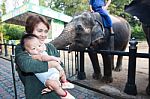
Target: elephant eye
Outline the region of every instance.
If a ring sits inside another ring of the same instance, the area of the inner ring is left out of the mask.
[[[87,20],[85,20],[85,24],[89,24],[89,21]]]
[[[87,25],[91,25],[88,23],[90,22],[88,18],[87,17],[83,18],[85,17],[82,18],[83,24],[87,26]]]

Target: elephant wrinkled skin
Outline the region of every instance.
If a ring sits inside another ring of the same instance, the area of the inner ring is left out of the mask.
[[[54,44],[57,49],[60,49],[65,47],[69,45],[69,51],[76,50],[83,50],[86,48],[94,49],[98,50],[102,49],[103,50],[111,50],[112,46],[113,45],[114,47],[114,50],[123,51],[125,50],[127,45],[130,38],[131,32],[130,26],[126,20],[120,17],[115,16],[111,16],[113,24],[114,38],[114,45],[112,44],[113,40],[112,42],[111,36],[108,30],[109,29],[104,29],[102,23],[101,18],[99,14],[95,12],[96,13],[87,12],[83,12],[79,14],[74,16],[71,22],[68,23],[62,32],[57,38],[50,42],[53,44]],[[112,77],[112,68],[114,68],[113,58],[112,56],[114,55],[108,55],[103,53],[101,54],[103,59],[104,69],[104,75],[103,79],[102,76],[98,60],[97,53],[91,51],[87,53],[89,54],[93,67],[94,71],[93,76],[94,79],[101,79],[106,82],[112,82],[113,78]],[[122,56],[118,56],[118,57],[115,70],[118,71],[120,71],[122,66]]]

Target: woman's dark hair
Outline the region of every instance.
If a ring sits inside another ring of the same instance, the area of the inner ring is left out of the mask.
[[[33,34],[24,34],[21,39],[20,42],[20,44],[23,50],[25,50],[25,42],[26,40],[30,40],[34,38],[37,38],[38,40],[38,36],[37,36]]]
[[[49,24],[47,20],[43,17],[39,15],[31,15],[27,18],[26,22],[25,29],[27,33],[32,34],[34,30],[35,26],[41,22],[46,25],[46,26],[48,29],[49,31],[50,26],[49,28]]]

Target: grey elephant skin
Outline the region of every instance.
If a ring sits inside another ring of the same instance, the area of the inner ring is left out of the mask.
[[[116,16],[111,16],[113,22],[114,40],[113,40],[111,35],[108,30],[109,29],[104,29],[103,27],[101,18],[99,14],[95,12],[96,13],[92,13],[90,12],[87,11],[74,15],[73,19],[67,24],[61,34],[55,39],[50,42],[58,49],[60,49],[64,48],[69,45],[69,51],[75,50],[79,50],[81,51],[85,49],[86,48],[97,50],[112,50],[112,46],[113,47],[115,47],[113,49],[119,51],[125,51],[126,48],[129,40],[130,39],[131,31],[129,23],[124,19],[120,17]],[[108,83],[113,81],[112,74],[112,68],[114,68],[113,55],[109,55],[102,53],[101,54],[103,59],[104,71],[104,75],[102,78],[101,70],[99,64],[97,53],[93,51],[89,51],[88,53],[92,63],[94,71],[93,76],[94,79],[100,79],[105,82],[109,82]],[[118,57],[115,70],[118,71],[120,71],[122,67],[122,56],[118,56]],[[113,44],[114,41],[114,46]]]

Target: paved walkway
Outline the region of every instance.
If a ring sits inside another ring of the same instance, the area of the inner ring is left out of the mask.
[[[77,80],[76,77],[73,77],[73,81],[76,83],[78,83],[98,90],[102,93],[97,93],[79,86],[75,86],[75,88],[71,90],[69,90],[76,98],[77,99],[118,99],[150,99],[150,96],[146,94],[145,90],[148,84],[148,76],[149,78],[148,71],[148,59],[137,58],[136,75],[136,82],[138,94],[136,96],[128,95],[125,93],[124,92],[124,88],[127,81],[128,67],[128,57],[124,57],[123,60],[123,70],[120,72],[112,72],[113,76],[113,80],[114,79],[112,83],[106,84],[98,80],[94,80],[92,77],[93,70],[91,62],[89,59],[89,55],[88,57],[85,57],[86,66],[85,71],[86,75],[86,79],[84,80]],[[5,60],[1,58],[0,59],[0,99],[14,99],[14,94],[11,69],[10,61]],[[25,99],[23,88],[23,87],[18,77],[17,72],[16,75],[17,89],[18,95],[18,99]],[[146,42],[140,42],[138,45],[138,49],[137,51],[141,53],[148,53],[148,49],[147,44]],[[99,56],[99,60],[102,71],[103,71],[103,66],[101,56]]]
[[[11,65],[10,61],[0,58],[0,99],[14,99],[14,89],[13,84]],[[111,97],[107,96],[100,93],[95,92],[84,88],[76,85],[74,89],[68,91],[71,93],[77,98],[75,99],[114,99]],[[17,93],[18,99],[25,99],[25,97],[22,83],[21,83],[19,78],[18,77],[17,73],[15,73],[17,89]]]

